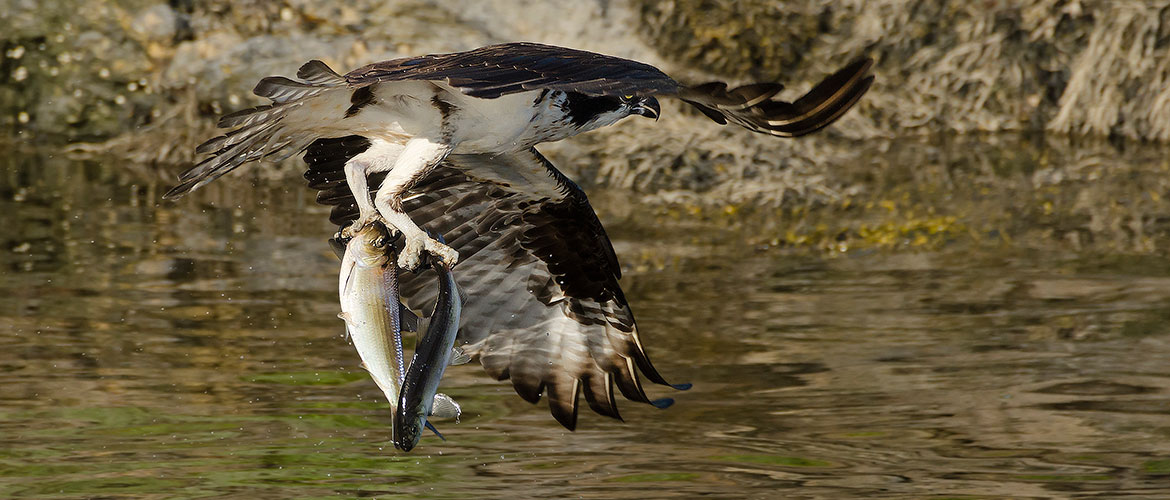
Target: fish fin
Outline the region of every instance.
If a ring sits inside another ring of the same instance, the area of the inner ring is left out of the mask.
[[[457,346],[452,349],[452,353],[449,361],[448,366],[456,366],[466,364],[472,360],[472,356],[460,347]]]
[[[442,418],[455,418],[457,422],[461,414],[461,406],[451,397],[441,393],[437,393],[434,397],[432,407],[430,412],[430,416]]]
[[[425,427],[433,432],[436,436],[440,438],[441,440],[446,441],[445,437],[428,421],[429,422],[425,422]]]
[[[360,365],[360,367],[364,369],[368,372],[369,370],[369,368],[367,364],[363,361]]]
[[[419,331],[419,317],[410,310],[404,305],[400,303],[399,306],[400,324],[400,330],[405,331],[412,331],[416,332]]]
[[[338,318],[343,320],[346,326],[345,331],[344,337],[348,339],[352,340],[352,334],[350,326],[351,317],[347,312],[342,312],[337,315]]]
[[[345,329],[344,337],[348,339],[352,339],[352,336],[349,325],[350,323],[350,318],[348,314],[344,312],[337,313],[338,318],[343,320],[346,326]]]
[[[328,243],[331,249],[338,258],[339,259],[344,259],[344,255],[346,250],[346,243],[337,237],[328,239]]]

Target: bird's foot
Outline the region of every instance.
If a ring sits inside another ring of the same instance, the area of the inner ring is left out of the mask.
[[[339,234],[342,239],[348,239],[353,237],[365,227],[375,222],[380,222],[390,227],[382,216],[378,212],[374,211],[360,216],[348,226],[341,230]]]
[[[429,237],[421,231],[405,237],[403,249],[398,258],[398,264],[400,268],[411,271],[417,270],[422,263],[422,255],[425,251],[429,258],[435,259],[442,265],[449,268],[453,267],[458,261],[459,253],[449,246]]]

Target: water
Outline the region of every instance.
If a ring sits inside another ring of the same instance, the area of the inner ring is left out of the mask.
[[[665,211],[595,196],[627,271],[623,281],[652,359],[669,379],[696,384],[686,393],[651,387],[652,396],[674,396],[678,403],[666,411],[619,401],[625,424],[582,411],[578,432],[563,431],[542,404],[532,407],[475,365],[450,368],[443,390],[464,404],[462,423],[437,422],[449,441],[425,437],[413,454],[397,453],[389,442],[391,415],[343,334],[335,292],[337,261],[327,248],[327,213],[298,182],[216,184],[176,204],[156,202],[167,183],[145,169],[111,162],[73,162],[17,151],[0,177],[0,291],[0,498],[489,498],[564,497],[599,498],[989,498],[1170,498],[1170,267],[1159,252],[1034,243],[982,245],[953,240],[917,249],[822,250],[764,247],[761,235],[727,228],[717,220],[675,218]],[[1034,169],[998,163],[1000,179],[1009,181]],[[1143,167],[1135,161],[1110,187],[1126,186]]]

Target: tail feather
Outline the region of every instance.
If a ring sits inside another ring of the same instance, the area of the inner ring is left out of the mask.
[[[248,159],[245,154],[236,156],[208,158],[185,173],[181,178],[181,182],[163,195],[163,199],[175,199],[189,192],[215,180],[233,170]]]
[[[266,157],[271,156],[274,161],[282,161],[305,150],[305,149],[319,138],[316,134],[304,133],[290,138],[286,141],[267,150],[264,155]]]
[[[268,105],[263,105],[238,111],[222,116],[216,125],[220,128],[243,127],[251,125],[259,121],[265,121],[282,114],[286,111],[281,104],[272,104]]]
[[[868,73],[873,63],[871,58],[861,58],[826,78],[806,94],[792,103],[772,99],[783,87],[775,83],[752,84],[728,90],[725,83],[715,82],[681,89],[678,97],[694,106],[711,119],[721,124],[732,122],[756,132],[785,137],[796,137],[814,132],[832,123],[852,107],[869,88],[874,78]]]
[[[255,95],[271,99],[274,103],[281,104],[311,97],[319,94],[327,88],[317,85],[299,82],[281,76],[272,76],[261,79],[252,91]]]
[[[250,136],[263,131],[263,129],[270,127],[280,122],[274,121],[267,121],[239,128],[231,131],[223,135],[212,138],[196,147],[196,153],[217,153],[250,137]]]
[[[163,199],[175,199],[224,175],[246,162],[259,159],[272,153],[266,150],[266,145],[275,133],[279,132],[280,127],[275,126],[265,127],[262,131],[244,136],[243,140],[235,144],[223,147],[212,155],[179,176],[181,183],[164,194]]]
[[[284,135],[272,134],[262,147],[260,149],[262,158],[269,156],[288,147],[293,142],[292,139]],[[284,158],[277,158],[277,161]]]
[[[334,87],[348,84],[344,77],[335,72],[327,65],[323,62],[319,60],[311,60],[300,67],[297,73],[297,77],[311,84]]]
[[[285,117],[305,100],[316,97],[330,89],[345,86],[346,81],[322,62],[314,60],[302,66],[298,73],[303,82],[277,76],[263,78],[253,90],[256,95],[270,99],[273,103],[226,114],[218,120],[218,127],[234,129],[225,134],[208,140],[196,148],[196,153],[211,155],[180,175],[180,183],[165,194],[164,199],[177,198],[214,180],[244,163],[275,155],[281,151],[286,151],[282,159],[302,151],[317,138],[317,134],[306,130],[306,124],[286,122]]]

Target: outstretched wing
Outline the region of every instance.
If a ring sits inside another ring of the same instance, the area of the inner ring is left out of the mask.
[[[546,89],[594,95],[633,95],[674,94],[679,87],[678,83],[653,66],[631,60],[568,48],[525,42],[491,45],[460,53],[437,54],[378,62],[353,70],[344,76],[351,86],[360,87],[386,81],[415,80],[445,81],[469,95],[484,98],[495,98],[503,95],[537,89]]]
[[[595,96],[646,95],[675,96],[696,107],[708,117],[721,124],[734,123],[756,132],[785,137],[794,137],[812,133],[832,123],[853,106],[872,84],[873,78],[869,73],[873,62],[871,58],[861,58],[826,78],[794,103],[773,99],[784,87],[778,83],[756,83],[731,89],[722,81],[687,87],[683,86],[653,66],[631,60],[568,48],[525,42],[492,45],[464,52],[405,58],[371,64],[350,72],[344,77],[351,86],[362,87],[385,81],[416,80],[444,81],[473,97],[493,98],[508,94],[539,89],[572,92]]]
[[[455,275],[469,299],[462,313],[459,339],[465,350],[477,357],[487,372],[498,380],[510,379],[518,395],[534,403],[546,394],[552,414],[565,428],[575,429],[579,394],[584,396],[592,410],[619,419],[614,394],[614,385],[627,399],[666,407],[671,399],[649,400],[639,380],[638,371],[655,383],[669,385],[654,368],[641,345],[633,316],[618,283],[620,268],[608,238],[583,192],[534,149],[506,155],[452,155],[405,194],[403,208],[421,228],[440,234],[461,254]],[[334,206],[331,221],[341,224],[357,216],[342,170],[346,158],[369,146],[365,138],[355,137],[320,140],[309,147],[306,157],[310,186],[322,190],[317,200]],[[414,311],[425,314],[435,301],[433,270],[417,274],[402,274],[400,291],[404,302]]]

